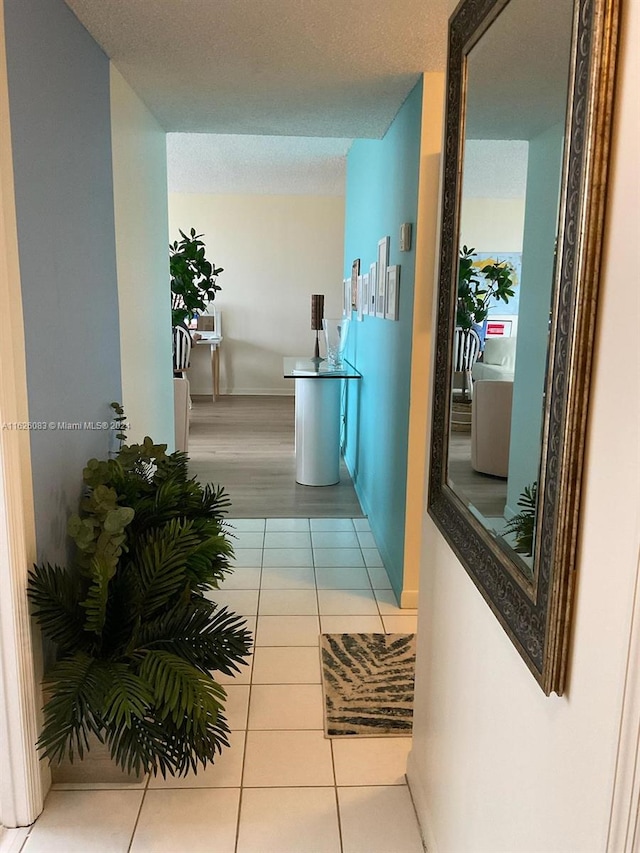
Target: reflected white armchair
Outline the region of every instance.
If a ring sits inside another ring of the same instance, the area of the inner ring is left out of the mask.
[[[475,390],[472,406],[471,450],[471,465],[475,471],[503,478],[508,476],[513,386],[513,382],[496,380],[477,380],[475,384]]]

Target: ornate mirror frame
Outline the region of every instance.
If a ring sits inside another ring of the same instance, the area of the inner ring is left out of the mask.
[[[617,0],[574,0],[573,34],[557,250],[545,398],[533,577],[530,581],[518,568],[515,556],[502,548],[473,515],[447,482],[455,311],[457,287],[467,55],[510,0],[462,0],[449,21],[449,41],[439,277],[428,512],[468,572],[546,694],[563,694],[566,678],[577,543],[580,498],[605,197],[618,14]]]

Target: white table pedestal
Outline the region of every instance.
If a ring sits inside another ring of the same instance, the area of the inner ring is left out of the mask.
[[[333,485],[339,482],[340,456],[340,395],[342,379],[333,379],[295,378],[295,430],[296,480],[299,484],[313,486]]]

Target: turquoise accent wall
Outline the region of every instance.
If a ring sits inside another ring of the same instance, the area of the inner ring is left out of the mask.
[[[549,339],[549,324],[555,268],[555,253],[562,172],[565,126],[561,121],[529,141],[529,150],[518,327],[511,427],[506,514],[510,518],[520,510],[516,503],[525,487],[538,480],[542,445],[543,401],[546,380]]]
[[[366,513],[396,595],[402,591],[407,456],[415,258],[415,250],[400,253],[399,248],[400,225],[405,222],[413,223],[414,237],[417,213],[422,94],[422,81],[411,92],[382,140],[356,140],[347,158],[345,244],[345,278],[350,277],[353,259],[360,258],[362,273],[368,273],[370,264],[376,261],[378,240],[390,236],[389,264],[400,264],[400,301],[399,322],[366,316],[360,323],[352,313],[346,357],[364,374],[361,382],[347,382],[345,459],[363,509]]]

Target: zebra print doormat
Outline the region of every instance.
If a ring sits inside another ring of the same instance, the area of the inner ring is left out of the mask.
[[[412,732],[415,656],[415,634],[367,634],[349,633],[345,634],[322,634],[320,638],[324,700],[325,737],[379,736],[406,736]]]

